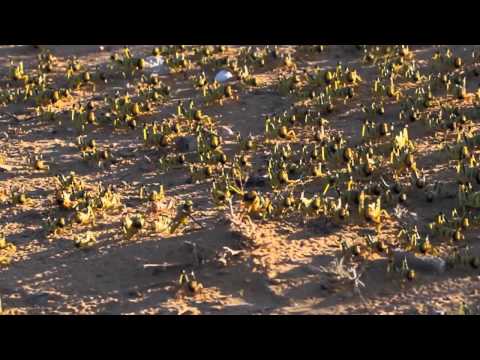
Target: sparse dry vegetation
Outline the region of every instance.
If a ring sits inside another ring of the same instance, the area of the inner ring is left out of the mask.
[[[480,108],[480,53],[476,46],[338,45],[285,46],[109,46],[0,47],[0,313],[241,314],[341,314],[380,314],[475,313],[479,303],[480,250],[477,237],[480,224],[479,112]],[[220,69],[233,75],[226,83],[214,80]],[[161,60],[155,68],[150,63]]]

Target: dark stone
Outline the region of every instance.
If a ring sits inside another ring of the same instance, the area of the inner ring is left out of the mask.
[[[127,292],[127,296],[130,298],[138,298],[142,296],[142,295],[139,291],[135,290],[132,290]]]
[[[43,306],[47,305],[48,302],[51,297],[49,293],[39,293],[37,294],[33,294],[28,296],[25,301],[30,305],[33,306]]]
[[[414,270],[426,273],[436,273],[440,274],[446,272],[446,263],[444,259],[438,257],[427,255],[419,255],[408,252],[401,250],[394,250],[393,252],[394,262],[395,266],[401,266],[403,260],[406,258],[408,266]]]
[[[192,136],[183,136],[185,137],[181,137],[176,140],[176,146],[178,151],[181,152],[192,152],[196,150],[197,148],[197,141],[196,137]]]
[[[265,177],[255,175],[250,177],[249,177],[245,185],[247,189],[256,188],[261,188],[266,186],[267,184],[267,178]]]

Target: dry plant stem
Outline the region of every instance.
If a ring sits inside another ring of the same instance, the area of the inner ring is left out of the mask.
[[[194,260],[194,264],[195,266],[199,266],[201,262],[200,259],[197,248],[197,244],[189,241],[185,241],[185,244],[191,247]]]
[[[199,226],[200,226],[201,229],[205,229],[205,227],[191,215],[189,214],[188,216],[190,217],[192,221],[193,221]]]
[[[358,272],[358,266],[353,265],[349,268],[346,267],[344,263],[345,258],[341,256],[340,260],[336,259],[331,263],[329,267],[320,267],[319,269],[322,273],[331,274],[335,276],[339,280],[347,280],[353,284],[354,292],[360,296],[361,300],[365,303],[367,302],[361,293],[361,288],[366,286],[360,279],[363,274],[363,271]]]

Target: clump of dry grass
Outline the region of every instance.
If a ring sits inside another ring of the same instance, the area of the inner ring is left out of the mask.
[[[366,287],[365,283],[361,279],[365,269],[360,269],[358,264],[353,264],[347,265],[345,262],[345,257],[335,259],[326,267],[322,266],[318,268],[319,272],[326,275],[329,278],[335,282],[345,284],[349,284],[353,285],[353,289],[354,293],[358,295],[365,303],[365,300],[361,293],[361,289]]]
[[[243,246],[250,247],[256,243],[256,233],[257,227],[251,220],[247,215],[242,215],[239,211],[235,211],[231,201],[229,201],[229,211],[224,211],[224,217],[225,221],[228,225],[230,233],[234,236],[240,239]]]

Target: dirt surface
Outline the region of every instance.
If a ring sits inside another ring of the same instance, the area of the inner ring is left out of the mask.
[[[92,100],[100,103],[105,95],[127,87],[128,79],[118,78],[106,85],[98,85],[95,92],[88,89],[74,92],[71,98],[56,106],[56,111],[68,110],[62,115],[62,125],[36,117],[32,104],[18,103],[0,108],[0,153],[5,158],[0,167],[0,190],[6,194],[12,186],[22,187],[32,200],[30,204],[13,206],[6,200],[0,204],[0,230],[16,248],[10,263],[0,267],[0,293],[4,312],[34,314],[429,314],[455,311],[463,301],[473,308],[480,303],[480,272],[467,267],[451,269],[442,274],[419,273],[414,282],[405,281],[398,275],[387,272],[387,259],[381,256],[364,261],[361,280],[365,284],[357,290],[351,282],[336,281],[322,269],[341,256],[340,242],[347,239],[354,243],[372,231],[372,227],[360,224],[339,226],[321,219],[313,219],[305,224],[297,220],[255,220],[254,246],[244,246],[242,237],[235,233],[225,218],[229,210],[215,208],[210,197],[210,182],[190,183],[187,168],[172,169],[164,174],[157,169],[158,149],[144,148],[140,129],[112,131],[112,127],[101,126],[89,128],[87,135],[95,139],[99,147],[108,146],[119,160],[116,164],[100,167],[82,160],[76,143],[78,135],[69,122],[68,111],[72,105]],[[67,174],[72,170],[89,186],[100,184],[117,186],[123,206],[96,219],[95,225],[75,226],[54,236],[46,236],[44,227],[48,217],[59,207],[55,204],[56,174]],[[204,113],[217,119],[219,124],[243,135],[263,136],[265,116],[290,108],[294,101],[291,96],[281,96],[275,85],[279,78],[279,69],[266,68],[257,72],[265,82],[261,87],[238,90],[239,100],[202,107]],[[357,70],[363,80],[353,100],[328,115],[331,130],[342,132],[347,139],[358,137],[365,116],[359,108],[368,101],[371,83],[376,76],[376,68],[361,61],[361,53],[352,46],[330,45],[324,52],[302,55],[297,47],[282,47],[287,51],[296,49],[298,71],[318,66],[322,69],[334,68],[338,61]],[[121,220],[127,214],[149,214],[150,205],[137,199],[141,185],[154,186],[164,185],[167,198],[177,203],[189,198],[195,202],[195,220],[173,234],[142,233],[130,240],[124,240]],[[417,142],[417,164],[429,175],[447,180],[453,173],[446,158],[439,154],[439,145],[434,135],[425,135],[421,127],[414,123],[410,128],[410,136]],[[110,55],[123,46],[105,45],[102,52],[97,45],[47,46],[57,58],[58,65],[50,76],[55,83],[63,76],[67,58],[73,55],[90,68],[109,62]],[[201,104],[200,93],[182,73],[160,76],[173,89],[170,99],[139,119],[140,123],[158,121],[175,112],[178,100],[194,98]],[[39,50],[27,45],[0,47],[0,75],[3,87],[9,74],[9,61],[23,61],[26,70],[34,68]],[[452,206],[449,199],[440,200],[432,205],[412,190],[405,208],[416,213],[421,223],[431,222],[438,211],[448,212]],[[204,288],[193,295],[178,285],[181,270],[192,271]],[[437,46],[411,46],[419,65],[427,67]],[[97,244],[85,249],[74,247],[75,236],[88,230],[95,234]],[[393,218],[384,222],[381,237],[387,242],[392,242],[401,228]],[[28,163],[28,154],[42,154],[51,168],[47,171],[35,171]],[[399,105],[393,101],[385,104],[385,120],[398,121]],[[468,59],[475,46],[451,45],[453,53]],[[472,254],[480,255],[476,229],[467,233]],[[225,247],[240,252],[223,264],[218,260]],[[154,46],[130,46],[133,54],[149,54]],[[476,91],[480,80],[472,77],[469,91]],[[226,149],[234,148],[234,136],[226,137]],[[206,75],[212,79],[215,71],[209,70]],[[460,106],[472,107],[466,102]]]

